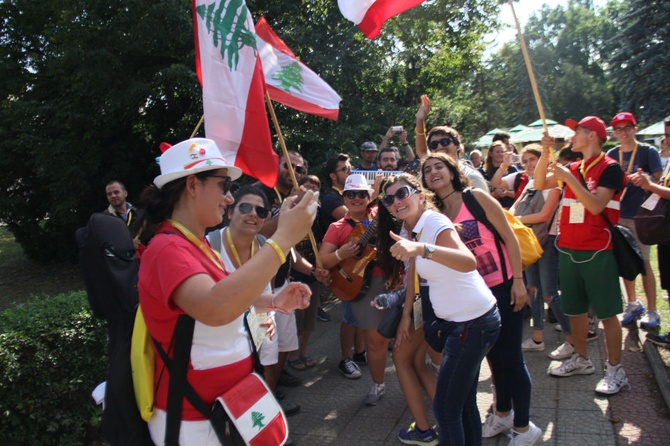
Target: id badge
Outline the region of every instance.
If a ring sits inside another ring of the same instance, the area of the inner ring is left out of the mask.
[[[419,297],[414,300],[413,306],[413,311],[414,327],[416,331],[422,326],[424,322],[422,316],[422,299]]]
[[[584,223],[585,213],[585,209],[583,204],[576,201],[570,205],[569,224],[577,224]]]
[[[642,203],[641,207],[646,209],[650,211],[653,211],[656,207],[659,201],[660,197],[657,193],[653,193]]]
[[[252,306],[247,314],[247,320],[253,341],[255,345],[257,350],[259,350],[262,343],[263,339],[266,335],[266,329],[259,324],[263,323],[268,318],[269,314],[256,312],[254,307]]]

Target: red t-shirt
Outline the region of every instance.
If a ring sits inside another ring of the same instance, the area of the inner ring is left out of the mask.
[[[350,217],[348,213],[341,219],[330,224],[326,233],[323,238],[323,242],[329,243],[339,248],[348,242],[354,226],[361,224],[367,226],[370,222],[377,214],[378,208],[374,207],[369,210],[370,219],[363,222],[356,222]],[[375,262],[372,271],[372,276],[383,276],[383,271]]]
[[[173,292],[183,281],[196,274],[207,274],[216,282],[228,275],[207,257],[199,248],[189,241],[172,225],[164,222],[144,252],[140,268],[138,286],[140,303],[148,330],[171,357],[172,353],[169,348],[178,317],[184,312],[174,304],[171,298]],[[216,398],[245,376],[252,372],[253,367],[249,337],[245,331],[242,316],[227,325],[212,327],[196,321],[188,370],[188,380],[203,400],[207,406],[211,406]],[[158,384],[155,400],[155,408],[166,410],[169,375],[157,353],[155,379]],[[184,399],[182,420],[201,420],[206,419]],[[208,248],[207,240],[201,239]]]

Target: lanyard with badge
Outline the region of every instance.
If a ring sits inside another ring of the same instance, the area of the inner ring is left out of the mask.
[[[571,224],[580,224],[584,223],[585,219],[585,209],[584,204],[575,199],[570,205],[569,222]],[[586,160],[583,160],[579,168],[580,174],[585,181],[587,173],[604,158],[605,154],[601,152],[593,161],[586,166]],[[587,188],[588,191],[588,185]]]
[[[222,271],[227,274],[220,256],[218,252],[207,246],[187,228],[177,221],[172,219],[166,220],[185,237],[189,241],[197,247]],[[265,319],[267,315],[266,313],[257,314],[253,305],[247,311],[247,321],[249,325],[249,331],[257,350],[260,348],[265,331],[260,325],[261,321]]]

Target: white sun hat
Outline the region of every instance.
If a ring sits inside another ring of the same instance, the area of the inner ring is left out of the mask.
[[[160,157],[159,163],[161,171],[161,175],[157,176],[154,180],[154,184],[160,189],[167,183],[177,179],[201,172],[225,168],[229,177],[234,180],[240,177],[243,172],[238,167],[227,165],[219,149],[214,141],[204,138],[193,138],[181,142],[167,149]]]
[[[361,191],[363,190],[371,193],[373,189],[369,186],[367,181],[364,175],[360,173],[352,173],[346,178],[344,186],[343,191],[347,191],[351,190],[356,191]]]

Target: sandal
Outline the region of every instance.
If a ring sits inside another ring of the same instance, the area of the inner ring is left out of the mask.
[[[307,369],[308,368],[303,359],[304,358],[296,358],[298,359],[290,360],[288,361],[288,365],[293,369],[297,371],[303,371]]]
[[[300,358],[305,366],[306,369],[310,369],[317,365],[316,364],[315,360],[308,356],[306,356],[301,358]]]

